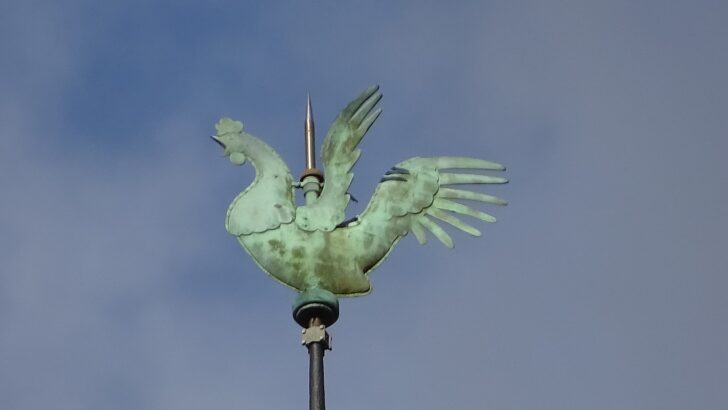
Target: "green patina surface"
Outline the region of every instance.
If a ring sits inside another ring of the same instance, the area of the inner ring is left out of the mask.
[[[226,118],[221,119],[216,126],[217,134],[214,138],[224,147],[225,153],[233,164],[242,165],[248,161],[255,167],[256,175],[252,183],[232,201],[227,213],[226,226],[229,233],[234,235],[263,271],[282,283],[299,291],[321,288],[340,296],[365,295],[372,289],[367,274],[379,265],[402,237],[411,232],[420,243],[425,243],[428,231],[447,247],[453,247],[452,237],[436,222],[444,222],[474,236],[480,236],[480,231],[459,219],[457,214],[495,223],[495,217],[456,201],[461,200],[476,201],[497,205],[506,205],[505,201],[497,197],[455,187],[464,184],[501,184],[507,182],[505,178],[475,173],[471,171],[504,171],[504,166],[493,162],[467,157],[415,157],[399,163],[385,174],[364,211],[350,222],[344,223],[346,210],[350,197],[347,192],[353,176],[352,169],[360,155],[358,144],[381,113],[376,106],[382,97],[377,86],[366,89],[341,112],[327,133],[322,150],[325,178],[321,196],[305,205],[297,205],[294,200],[292,176],[286,164],[272,148],[259,139],[244,131],[242,123]]]

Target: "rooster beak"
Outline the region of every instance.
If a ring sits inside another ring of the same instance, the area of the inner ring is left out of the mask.
[[[217,136],[213,135],[209,137],[223,148],[225,149],[226,148],[225,145]]]

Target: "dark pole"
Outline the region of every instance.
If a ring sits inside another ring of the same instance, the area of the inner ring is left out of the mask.
[[[331,337],[326,331],[326,327],[331,326],[339,317],[339,307],[338,300],[334,294],[327,290],[318,288],[311,288],[300,293],[293,305],[293,318],[303,329],[302,344],[306,346],[309,354],[309,410],[325,410],[324,371],[324,351],[331,348]],[[322,189],[323,176],[319,170],[315,168],[315,131],[310,96],[307,103],[305,126],[305,137],[306,167],[301,178],[301,186],[303,187],[305,200],[308,205],[314,203]]]
[[[307,348],[309,355],[309,410],[325,410],[324,367],[324,358],[325,350],[331,350],[331,338],[327,331],[327,326],[331,326],[338,319],[339,313],[338,301],[334,294],[323,289],[313,288],[300,293],[293,305],[293,316],[295,321],[303,327],[301,343]]]
[[[309,410],[325,410],[324,368],[324,353],[325,349],[324,342],[313,342],[307,345],[309,356]],[[312,326],[320,326],[320,320],[316,318],[312,320]]]

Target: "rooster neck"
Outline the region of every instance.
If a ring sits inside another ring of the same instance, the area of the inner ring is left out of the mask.
[[[290,223],[295,217],[295,205],[293,199],[292,177],[285,163],[273,149],[262,141],[248,134],[243,133],[239,152],[246,156],[255,169],[256,173],[255,178],[251,184],[233,200],[228,209],[226,220],[226,227],[229,233],[237,236],[274,230],[282,224]]]
[[[244,145],[243,152],[256,171],[255,182],[264,179],[276,179],[283,178],[290,173],[286,164],[280,156],[276,153],[274,149],[259,139],[249,134],[245,133],[243,135]]]

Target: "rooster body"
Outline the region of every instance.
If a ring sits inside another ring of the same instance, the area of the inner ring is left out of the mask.
[[[474,236],[481,235],[478,230],[458,219],[455,214],[467,215],[492,223],[496,218],[455,201],[465,199],[505,206],[503,199],[480,193],[453,188],[460,184],[498,184],[508,182],[504,178],[471,173],[449,173],[447,169],[505,170],[500,164],[472,158],[458,157],[413,158],[398,164],[385,174],[363,213],[345,223],[345,210],[350,197],[347,191],[353,175],[350,171],[360,155],[357,145],[380,114],[376,106],[381,97],[377,86],[369,88],[347,106],[337,118],[327,134],[322,151],[326,174],[321,195],[314,203],[298,206],[294,202],[292,175],[285,163],[272,148],[259,139],[245,132],[241,123],[224,117],[216,126],[218,135],[212,137],[225,148],[225,153],[234,164],[242,166],[248,159],[256,169],[256,176],[251,185],[234,199],[227,212],[226,228],[251,256],[261,269],[282,283],[299,291],[317,288],[328,290],[338,296],[354,296],[367,294],[372,289],[367,274],[379,265],[402,237],[411,231],[420,243],[425,243],[427,230],[448,247],[452,247],[452,239],[434,220],[445,222]]]

